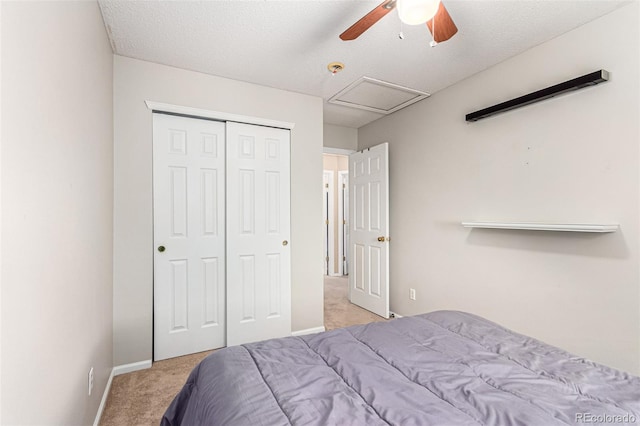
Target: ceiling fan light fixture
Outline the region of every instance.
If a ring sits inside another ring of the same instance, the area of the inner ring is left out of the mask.
[[[401,21],[408,25],[416,25],[423,24],[433,18],[438,10],[440,0],[398,0],[397,5],[398,13]]]

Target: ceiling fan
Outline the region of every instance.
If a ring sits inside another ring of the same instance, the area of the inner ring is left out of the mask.
[[[377,22],[394,8],[398,7],[399,15],[402,22],[411,25],[421,24],[426,22],[426,24],[433,36],[433,42],[438,43],[448,40],[456,34],[458,30],[443,3],[439,0],[385,0],[379,5],[355,23],[340,35],[340,39],[347,41],[356,39],[358,37]]]

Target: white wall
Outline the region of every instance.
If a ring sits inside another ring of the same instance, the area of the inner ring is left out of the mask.
[[[152,359],[152,297],[153,293],[152,198],[152,114],[143,102],[147,100],[296,123],[292,133],[291,153],[292,267],[292,328],[294,331],[323,326],[322,235],[322,100],[318,98],[250,84],[123,57],[115,56],[114,71],[115,191],[114,326],[114,363],[120,365]]]
[[[470,311],[583,356],[636,374],[640,374],[639,179],[639,93],[640,57],[638,5],[637,1],[604,17],[532,49],[442,91],[417,104],[359,129],[359,150],[386,141],[390,142],[391,214],[391,309],[403,315],[446,309]],[[473,123],[463,121],[467,113],[603,68],[611,72],[612,81]],[[620,231],[606,235],[464,229],[459,224],[464,220],[546,221],[584,223],[620,223]],[[409,288],[417,289],[417,301],[409,301]]]
[[[1,161],[2,229],[2,402],[1,424],[77,425],[93,423],[112,367],[112,273],[113,146],[112,53],[96,2],[2,2],[2,156]],[[87,395],[88,370],[92,365],[95,371],[95,383],[92,396]]]
[[[329,124],[323,124],[323,146],[329,148],[334,148],[357,151],[358,138],[357,133],[358,133],[357,129],[353,128]]]

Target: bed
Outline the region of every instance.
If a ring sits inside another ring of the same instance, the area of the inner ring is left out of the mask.
[[[307,336],[281,338],[222,349],[211,354],[193,370],[184,386],[163,415],[162,425],[368,425],[541,425],[592,424],[640,424],[640,378],[597,364],[531,338],[513,332],[478,316],[457,311],[438,311],[432,313],[334,330]]]

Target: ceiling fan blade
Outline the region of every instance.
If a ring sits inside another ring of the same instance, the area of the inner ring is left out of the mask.
[[[458,30],[450,15],[442,2],[441,1],[438,10],[432,20],[427,21],[427,25],[433,36],[435,41],[439,43],[448,40],[456,34]],[[434,31],[434,23],[435,25],[435,34]]]
[[[395,8],[396,0],[385,0],[379,5],[358,21],[338,36],[343,40],[347,41],[356,39],[358,37],[383,17],[388,13]]]

